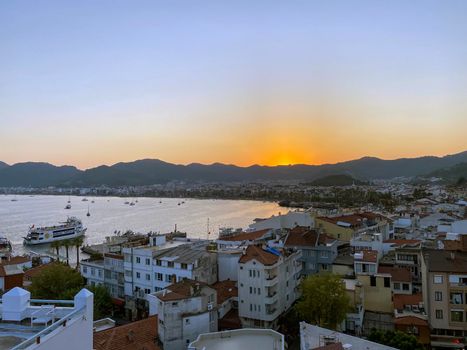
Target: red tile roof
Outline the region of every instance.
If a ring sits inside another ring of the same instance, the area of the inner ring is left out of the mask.
[[[96,350],[161,350],[161,347],[157,346],[155,341],[158,334],[158,321],[157,316],[152,316],[148,318],[102,331],[93,333],[93,348]]]
[[[421,242],[421,240],[413,239],[389,239],[391,240],[386,240],[382,242],[385,243],[392,243],[393,245],[400,246],[407,244],[409,245],[413,245],[417,244]]]
[[[232,236],[220,237],[219,240],[224,241],[252,241],[260,239],[266,234],[272,230],[270,229],[262,229],[264,230],[260,230],[251,232],[243,232]]]
[[[279,256],[264,250],[260,247],[255,245],[249,245],[245,251],[245,253],[239,258],[239,263],[245,263],[253,259],[259,262],[264,265],[273,265],[278,262]]]
[[[189,298],[195,296],[197,289],[202,286],[209,286],[202,282],[189,279],[184,279],[180,281],[167,287],[165,291],[157,294],[157,298],[163,301],[170,301],[181,300]]]
[[[210,286],[213,288],[217,291],[217,304],[221,304],[228,299],[239,296],[238,295],[237,281],[226,280],[222,281],[219,281]]]
[[[394,320],[395,325],[414,326],[424,326],[428,327],[428,321],[414,316],[405,316],[403,317],[399,317]]]
[[[324,234],[318,234],[317,230],[312,230],[308,228],[297,227],[289,231],[284,244],[285,246],[294,247],[300,246],[305,247],[314,247],[318,244],[325,244],[329,242],[335,241],[335,239]]]
[[[7,259],[2,259],[0,263],[2,265],[10,265],[23,264],[27,262],[31,261],[31,258],[26,256],[14,256]]]
[[[375,263],[378,261],[378,252],[374,250],[362,250],[358,252],[355,254],[359,253],[363,254],[363,259],[356,259],[354,255],[354,260],[359,261]]]
[[[399,310],[404,309],[405,304],[406,305],[417,305],[423,301],[423,298],[421,293],[417,293],[417,294],[408,295],[400,294],[395,294],[393,298],[394,302],[394,308]]]
[[[412,282],[412,276],[410,270],[406,268],[402,268],[385,266],[379,266],[378,271],[380,273],[387,273],[391,274],[393,283],[394,282]]]

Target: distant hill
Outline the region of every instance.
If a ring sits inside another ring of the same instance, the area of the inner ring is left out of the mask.
[[[341,174],[337,174],[339,175],[331,175],[319,178],[309,183],[308,184],[308,185],[315,186],[341,186],[362,185],[367,184],[367,182],[361,181],[356,179],[349,175]]]
[[[451,182],[453,183],[458,181],[461,177],[467,180],[467,162],[464,163],[461,163],[448,168],[440,169],[436,171],[430,173],[425,177],[435,177],[443,179],[444,181]]]
[[[0,162],[0,169],[5,168],[9,166],[8,164],[1,161]]]
[[[74,167],[70,166],[62,166],[58,167],[47,163],[42,163],[29,162],[25,163],[19,163],[6,167],[0,168],[0,186],[7,187],[17,187],[21,186],[26,187],[43,187],[55,185],[63,182],[79,173],[80,171]]]
[[[310,181],[337,174],[345,174],[353,178],[368,180],[393,178],[402,176],[410,177],[423,175],[461,163],[467,163],[467,151],[458,154],[441,157],[433,157],[407,158],[392,160],[383,160],[378,158],[368,157],[334,164],[314,165],[265,166],[254,165],[247,167],[242,167],[217,163],[206,165],[195,163],[187,165],[178,165],[155,159],[147,159],[124,163],[118,163],[111,166],[100,166],[83,171],[69,166],[57,167],[47,163],[21,163],[0,168],[0,186],[34,186],[39,187],[52,185],[81,187],[103,185],[115,186],[126,185],[144,185],[159,184],[174,180],[193,182],[193,181],[208,182],[249,182],[261,180],[289,180]]]

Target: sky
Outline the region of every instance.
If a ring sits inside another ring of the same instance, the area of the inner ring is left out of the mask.
[[[208,1],[30,0],[0,1],[0,160],[11,164],[26,161],[44,161],[59,165],[70,164],[82,168],[146,158],[156,158],[180,164],[219,162],[244,166],[255,164],[269,165],[302,163],[311,164],[333,163],[368,156],[389,159],[427,155],[443,155],[467,151],[467,1],[396,1],[317,0],[297,1]]]

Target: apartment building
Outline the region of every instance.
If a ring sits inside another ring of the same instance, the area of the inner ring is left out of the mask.
[[[80,270],[81,274],[85,279],[87,285],[92,286],[100,285],[104,285],[104,273],[105,267],[103,259],[87,259],[80,262]]]
[[[244,251],[239,260],[238,271],[238,285],[239,315],[243,328],[277,328],[279,316],[290,308],[299,295],[298,286],[300,278],[302,265],[300,261],[301,252],[288,249],[279,250],[257,245],[250,245]]]
[[[467,252],[461,251],[431,250],[423,250],[421,263],[422,267],[422,277],[423,299],[431,329],[431,346],[435,348],[446,348],[456,344],[458,348],[464,348],[467,344],[466,340],[467,334]]]
[[[324,271],[331,271],[332,265],[338,254],[338,249],[339,241],[325,234],[320,234],[319,231],[305,227],[295,227],[288,232],[284,242],[284,248],[292,248],[301,251],[302,275],[309,275]]]
[[[124,291],[125,295],[126,303],[125,307],[131,311],[130,319],[134,313],[146,312],[148,307],[147,302],[147,295],[164,289],[170,285],[185,278],[207,283],[210,284],[217,282],[217,256],[215,252],[211,252],[207,250],[207,246],[205,242],[186,243],[186,241],[179,242],[175,241],[165,242],[165,239],[161,239],[157,245],[137,247],[123,247],[123,253],[124,257],[125,283]]]
[[[325,216],[316,217],[315,221],[316,221],[315,227],[319,228],[325,233],[339,240],[349,241],[354,238],[363,233],[380,233],[383,239],[384,240],[390,238],[390,230],[389,219],[381,215],[369,212],[365,212],[363,213],[358,213],[346,215],[323,217]]]
[[[218,319],[217,310],[217,293],[215,289],[202,282],[188,279],[184,279],[178,282],[169,286],[164,290],[153,294],[158,304],[158,326],[159,338],[163,345],[164,350],[175,350],[184,349],[202,333],[216,332]]]

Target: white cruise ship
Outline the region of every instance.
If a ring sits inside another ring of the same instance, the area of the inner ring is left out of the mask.
[[[48,227],[36,227],[32,226],[29,230],[28,235],[24,239],[24,244],[29,245],[33,245],[49,243],[56,241],[74,238],[84,235],[86,230],[83,226],[81,220],[74,217],[69,217],[66,222],[61,223],[60,225]]]

